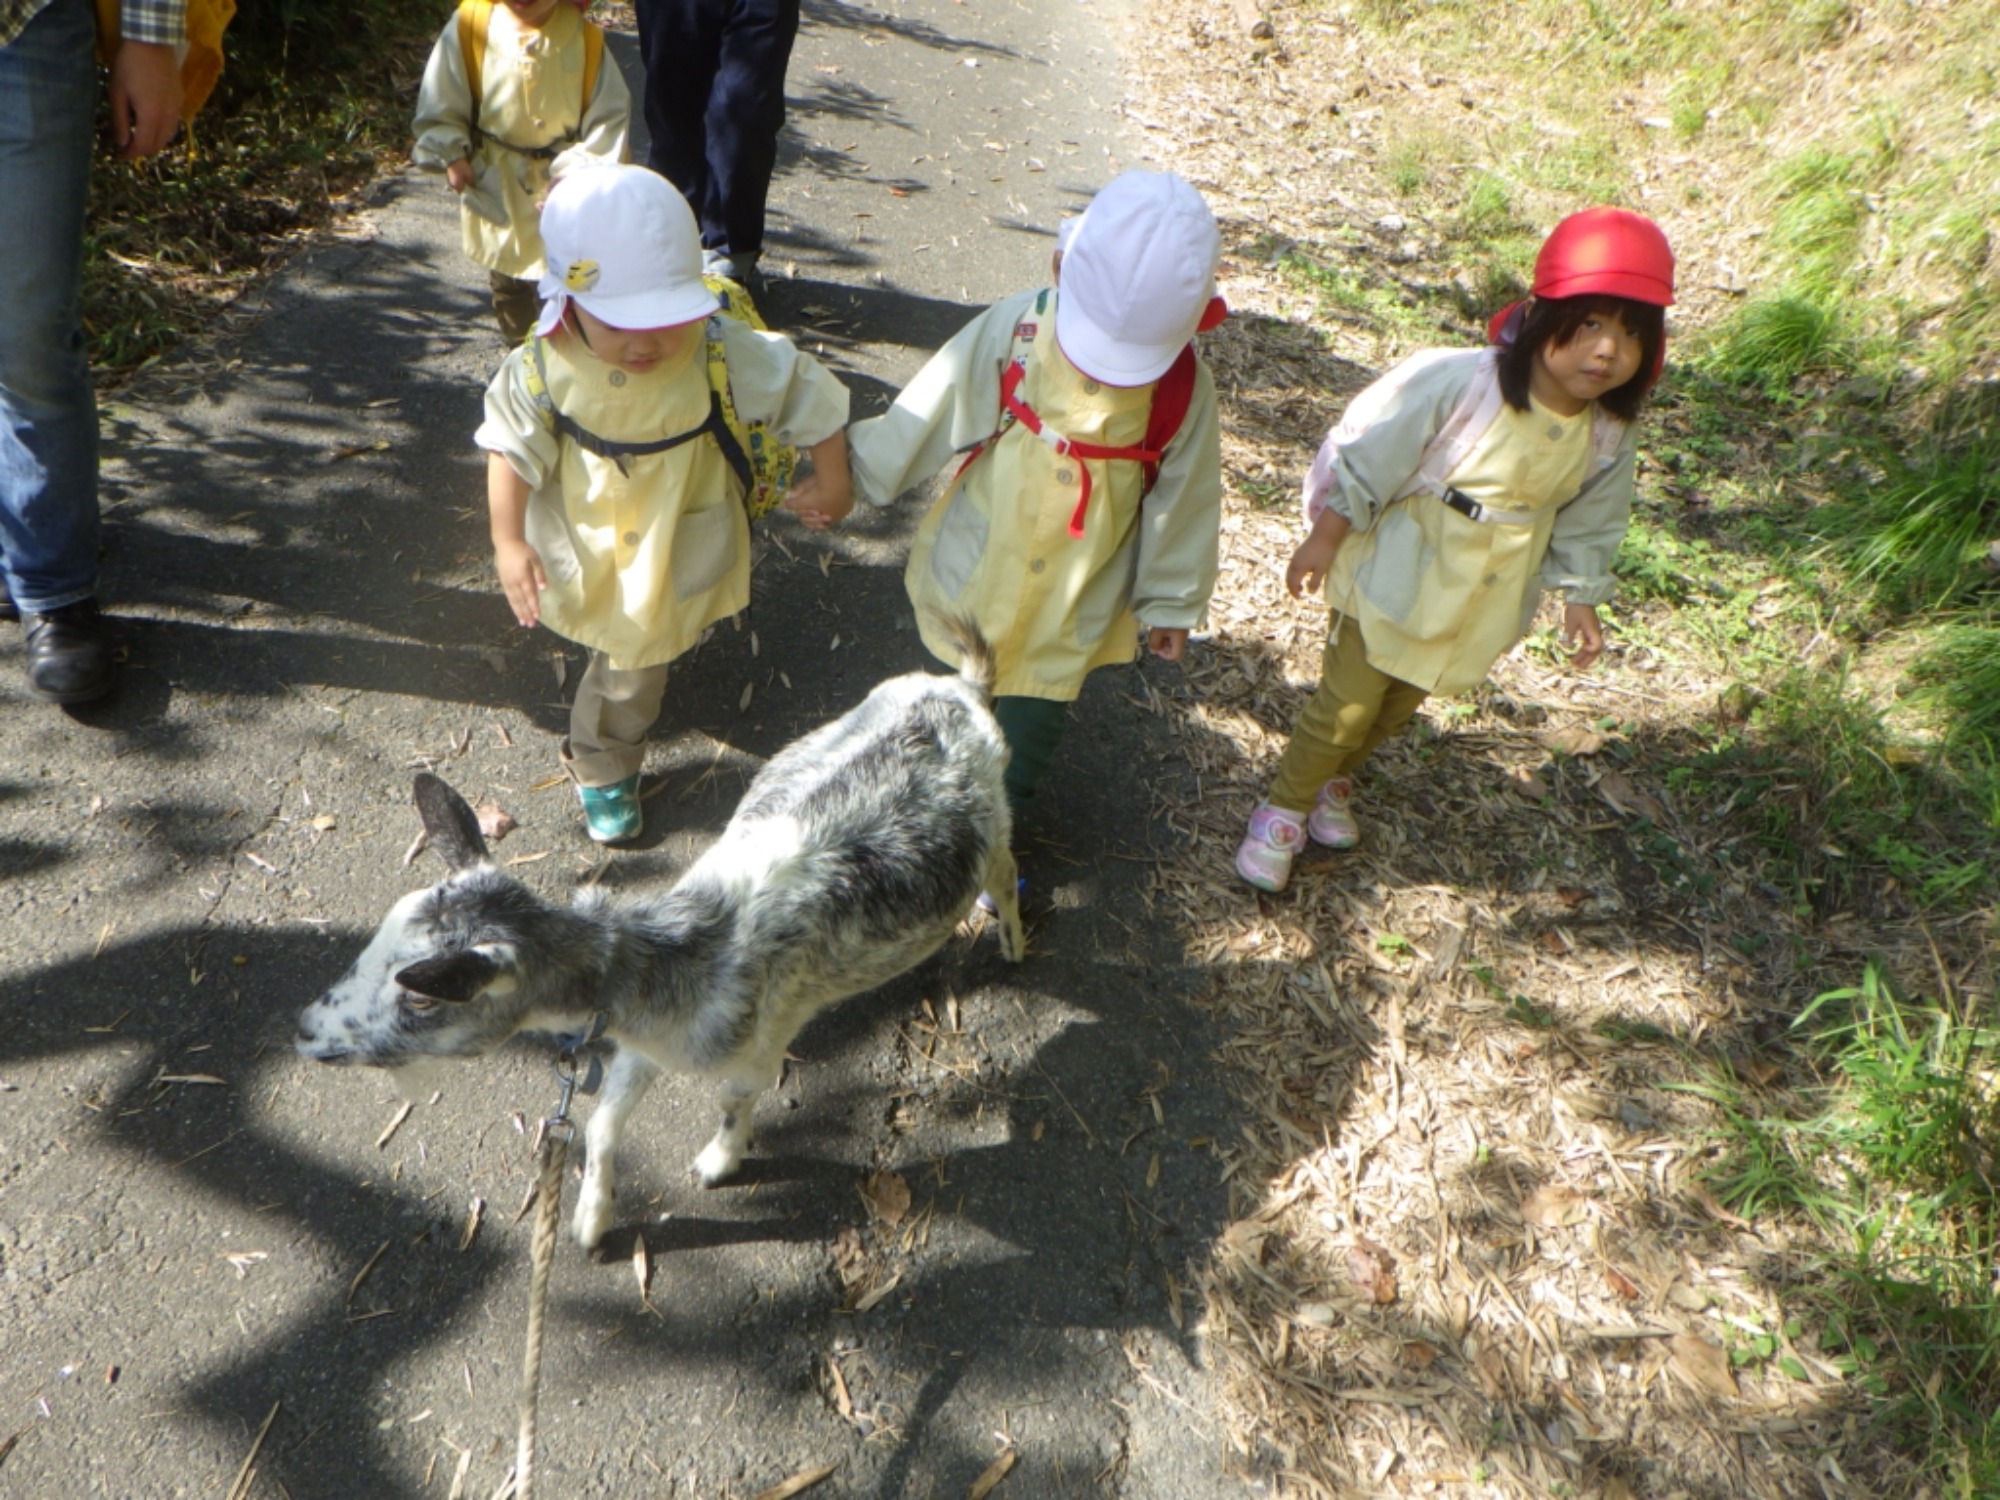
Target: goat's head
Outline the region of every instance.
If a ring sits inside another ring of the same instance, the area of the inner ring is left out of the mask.
[[[493,867],[475,814],[462,798],[440,778],[426,773],[415,778],[415,801],[431,845],[443,856],[451,872],[442,883],[400,898],[349,972],[301,1014],[295,1045],[302,1055],[321,1062],[396,1067],[431,1058],[480,1056],[519,1028],[522,1007],[517,998],[517,946],[523,924],[542,905],[523,885]]]

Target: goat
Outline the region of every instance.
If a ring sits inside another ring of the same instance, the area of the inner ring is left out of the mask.
[[[556,907],[492,864],[474,812],[446,782],[428,772],[415,777],[414,798],[431,843],[450,867],[443,882],[399,899],[351,969],[300,1016],[296,1049],[319,1062],[396,1067],[431,1058],[482,1056],[519,1031],[580,1031],[598,1022],[616,1050],[586,1132],[586,1166],[572,1230],[585,1249],[595,1249],[612,1222],[614,1157],[625,1120],[664,1068],[718,1078],[722,1123],[691,1169],[709,1187],[734,1175],[749,1144],[751,1104],[778,1076],[788,1044],[818,1010],[900,975],[939,949],[984,890],[996,907],[1002,955],[1017,963],[1025,954],[1002,773],[1008,752],[989,705],[994,671],[990,648],[970,625],[953,625],[964,655],[959,676],[913,673],[881,683],[857,709],[786,747],[755,776],[722,835],[665,894],[615,903],[593,887]]]

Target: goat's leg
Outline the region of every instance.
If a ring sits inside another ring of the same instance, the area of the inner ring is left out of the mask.
[[[740,1073],[725,1077],[720,1084],[721,1123],[717,1133],[695,1160],[692,1169],[704,1187],[715,1187],[737,1173],[750,1142],[752,1106],[776,1071],[775,1066],[763,1076],[765,1082],[748,1082],[748,1075]]]
[[[989,859],[982,887],[993,903],[999,920],[999,940],[1003,956],[1010,962],[1020,962],[1026,954],[1025,934],[1019,911],[1017,868],[1010,846],[1003,843],[996,845]]]
[[[659,1075],[660,1068],[634,1051],[620,1047],[610,1063],[600,1101],[589,1118],[586,1133],[586,1157],[583,1180],[573,1221],[574,1236],[585,1249],[595,1249],[612,1222],[616,1147],[628,1116]]]

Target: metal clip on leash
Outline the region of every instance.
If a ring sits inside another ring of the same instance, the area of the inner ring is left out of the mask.
[[[514,1500],[532,1500],[539,1383],[548,1283],[558,1231],[563,1179],[575,1127],[568,1114],[576,1092],[594,1093],[602,1080],[602,1062],[595,1056],[588,1058],[579,1077],[579,1053],[602,1035],[607,1019],[601,1011],[580,1031],[562,1039],[556,1069],[562,1088],[555,1113],[541,1122],[538,1156],[537,1215],[534,1229],[528,1326],[524,1357],[516,1463],[511,1481]],[[504,1482],[499,1495],[509,1488]]]

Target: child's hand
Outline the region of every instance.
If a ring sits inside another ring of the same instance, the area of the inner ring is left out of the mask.
[[[542,561],[534,548],[524,541],[496,544],[496,568],[504,593],[520,624],[529,628],[539,621],[539,593],[548,587]]]
[[[796,480],[782,507],[796,516],[809,530],[824,530],[842,520],[851,512],[854,502],[851,484],[837,482],[815,471]]]
[[[448,164],[445,173],[447,183],[454,192],[462,194],[471,187],[475,179],[475,171],[469,158],[462,157]]]
[[[1300,598],[1306,589],[1319,589],[1352,525],[1345,515],[1329,505],[1319,512],[1308,535],[1295,551],[1286,569],[1286,587],[1294,598]]]
[[[1577,671],[1587,670],[1601,657],[1604,647],[1604,639],[1598,615],[1593,605],[1566,604],[1564,608],[1561,640],[1566,647],[1575,643],[1570,665]]]
[[[1298,546],[1288,564],[1286,572],[1286,587],[1293,598],[1301,598],[1308,589],[1317,593],[1339,548],[1339,539],[1327,540],[1316,530]]]
[[[1152,654],[1167,662],[1179,662],[1184,656],[1189,633],[1187,628],[1149,627],[1147,631],[1146,646]]]

